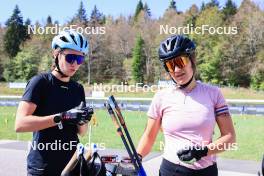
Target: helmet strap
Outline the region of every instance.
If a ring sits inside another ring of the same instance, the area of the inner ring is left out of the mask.
[[[58,55],[55,59],[55,64],[57,69],[54,70],[57,71],[61,76],[63,78],[70,77],[68,75],[64,74],[61,70],[59,66],[59,65],[58,61],[59,63],[58,59]]]
[[[176,85],[179,89],[183,89],[187,87],[188,87],[188,84],[189,86],[192,81],[194,76],[194,73],[188,82],[182,85],[178,84],[170,74],[169,74],[171,78]]]

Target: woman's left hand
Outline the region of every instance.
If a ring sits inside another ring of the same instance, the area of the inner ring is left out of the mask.
[[[184,149],[177,152],[177,154],[180,160],[187,163],[192,164],[197,161],[201,159],[202,157],[206,156],[208,152],[208,148],[206,146],[204,147],[197,146],[194,146],[190,147],[188,149]]]

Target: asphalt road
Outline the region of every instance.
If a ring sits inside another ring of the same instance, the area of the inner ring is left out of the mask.
[[[0,176],[26,176],[26,160],[28,144],[27,142],[16,141],[0,140]],[[219,176],[257,176],[260,169],[261,163],[259,162],[250,161],[236,160],[219,158],[218,160]],[[157,176],[158,171],[160,163],[162,158],[161,153],[152,153],[142,161],[148,175],[149,176]],[[126,155],[126,151],[122,150],[110,149],[106,149],[108,150],[98,152],[101,154],[117,154],[122,156]]]

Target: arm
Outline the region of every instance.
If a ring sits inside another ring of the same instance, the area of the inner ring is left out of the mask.
[[[184,149],[177,152],[177,154],[180,160],[187,163],[192,164],[196,161],[200,160],[202,157],[219,153],[230,148],[235,147],[235,133],[231,118],[228,112],[226,112],[219,115],[218,115],[216,120],[220,130],[221,136],[220,138],[206,146],[202,146],[198,149],[197,147],[195,148],[192,147],[188,149]]]
[[[82,125],[77,125],[78,129],[78,133],[80,136],[84,136],[87,132],[88,128],[88,124],[90,120],[89,118],[89,121],[86,123]],[[81,84],[80,87],[81,85],[81,90],[80,91],[82,94],[82,103],[83,101],[85,106],[86,106],[85,93],[84,88]]]
[[[228,148],[233,147],[236,141],[236,136],[233,124],[232,119],[229,113],[222,113],[224,114],[220,114],[216,119],[221,135],[217,140],[213,142],[208,145],[208,155],[211,155],[219,153],[224,151],[225,148],[226,150],[228,145]],[[219,147],[214,147],[217,146]]]
[[[83,137],[87,132],[88,128],[88,123],[90,122],[87,123],[82,125],[78,125],[78,134]]]
[[[160,118],[156,120],[152,118],[148,118],[148,120],[147,125],[143,134],[140,140],[137,148],[137,152],[142,156],[144,157],[145,156],[150,152],[157,135],[161,126],[161,118]]]
[[[53,119],[55,115],[46,116],[39,118],[38,116],[34,116],[32,115],[34,112],[37,106],[36,104],[30,102],[22,101],[19,104],[17,111],[15,125],[15,131],[18,132],[29,132],[38,131],[47,128],[52,127],[56,125],[53,120]]]

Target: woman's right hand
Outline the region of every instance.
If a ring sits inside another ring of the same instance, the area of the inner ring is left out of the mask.
[[[81,104],[79,106],[72,109],[68,111],[61,113],[60,114],[62,122],[68,123],[71,124],[75,124],[82,125],[88,122],[91,118],[93,114],[94,113],[93,108],[89,107],[84,107],[84,105],[82,101]]]

